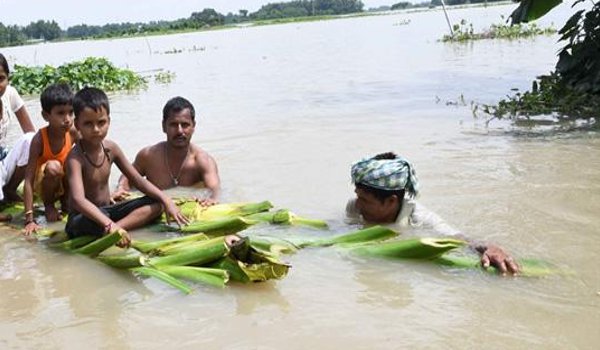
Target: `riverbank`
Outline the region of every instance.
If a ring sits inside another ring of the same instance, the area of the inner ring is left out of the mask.
[[[216,26],[209,26],[199,29],[173,29],[148,32],[126,34],[117,36],[105,35],[96,37],[76,38],[60,38],[52,41],[34,40],[30,40],[21,45],[9,45],[5,47],[27,46],[47,43],[76,41],[87,40],[109,40],[142,37],[149,37],[200,32],[207,32],[273,25],[325,21],[362,17],[381,16],[386,16],[402,14],[410,14],[443,10],[441,6],[435,7],[424,7],[394,10],[384,11],[367,11],[359,13],[336,15],[313,16],[286,18],[252,21]],[[505,5],[513,3],[510,1],[500,1],[499,2],[468,4],[446,6],[448,11],[475,8],[492,7]]]

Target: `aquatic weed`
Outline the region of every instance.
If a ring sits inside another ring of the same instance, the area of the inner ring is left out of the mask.
[[[19,65],[15,65],[14,73],[11,74],[11,84],[19,91],[23,94],[38,94],[48,85],[60,82],[69,84],[73,89],[78,90],[86,86],[93,86],[107,91],[126,90],[135,90],[147,87],[147,82],[141,75],[128,69],[123,69],[116,67],[109,61],[105,58],[99,57],[89,57],[84,60],[72,62],[56,67],[46,65],[42,67],[36,66],[31,67]]]
[[[459,24],[453,24],[453,35],[444,35],[441,40],[444,42],[462,42],[474,40],[491,39],[513,39],[528,38],[540,35],[551,35],[557,32],[555,28],[551,27],[541,28],[534,23],[526,24],[507,25],[502,23],[498,24],[492,24],[489,29],[485,30],[482,32],[475,32],[472,23],[468,23],[466,20],[462,19]]]

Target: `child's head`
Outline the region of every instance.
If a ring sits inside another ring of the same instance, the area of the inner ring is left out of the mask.
[[[91,87],[85,87],[76,93],[73,99],[73,106],[75,118],[78,118],[81,113],[84,109],[88,108],[96,112],[100,112],[103,108],[107,115],[110,115],[110,110],[108,98],[106,94],[101,90],[97,88]]]
[[[79,131],[82,139],[91,142],[100,142],[106,137],[110,123],[110,111],[108,98],[102,90],[91,87],[86,87],[76,93],[73,99],[73,108],[75,116],[75,126]]]
[[[186,109],[189,109],[190,114],[192,122],[195,124],[195,110],[191,102],[184,98],[179,96],[172,98],[164,105],[163,111],[163,124],[171,116],[180,112]]]
[[[4,71],[4,73],[8,76],[10,72],[9,68],[8,63],[5,57],[1,52],[0,54],[0,69]]]
[[[10,71],[9,68],[8,63],[4,55],[0,53],[0,95],[1,97],[4,93],[8,84]]]
[[[72,106],[73,100],[73,93],[69,85],[61,83],[62,84],[55,84],[47,86],[42,93],[40,97],[41,104],[43,112],[51,113],[53,107],[60,105],[68,105]]]
[[[66,84],[54,84],[45,88],[40,97],[42,108],[42,116],[49,124],[49,128],[54,129],[64,129],[61,131],[66,132],[71,128],[73,115],[73,109],[72,105],[73,97],[73,93],[70,87]]]

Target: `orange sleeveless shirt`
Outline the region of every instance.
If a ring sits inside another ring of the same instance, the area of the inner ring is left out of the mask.
[[[68,131],[65,133],[64,144],[60,151],[56,154],[53,155],[48,136],[47,127],[45,127],[40,130],[43,144],[41,157],[38,158],[37,167],[41,167],[45,163],[50,160],[58,160],[61,164],[63,166],[70,151],[72,147],[70,132]]]

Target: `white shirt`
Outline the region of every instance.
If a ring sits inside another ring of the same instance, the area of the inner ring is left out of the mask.
[[[15,88],[9,85],[6,89],[4,94],[0,97],[2,101],[2,111],[0,111],[0,147],[5,147],[7,146],[6,142],[9,126],[11,122],[15,117],[15,113],[24,106],[24,102],[18,93]]]
[[[394,229],[400,231],[407,228],[418,228],[435,231],[435,233],[449,236],[461,233],[452,227],[436,214],[418,203],[414,199],[404,198],[401,210],[394,223],[388,224]],[[346,214],[351,223],[364,222],[364,220],[360,214],[356,206],[356,198],[351,198],[346,205]]]

